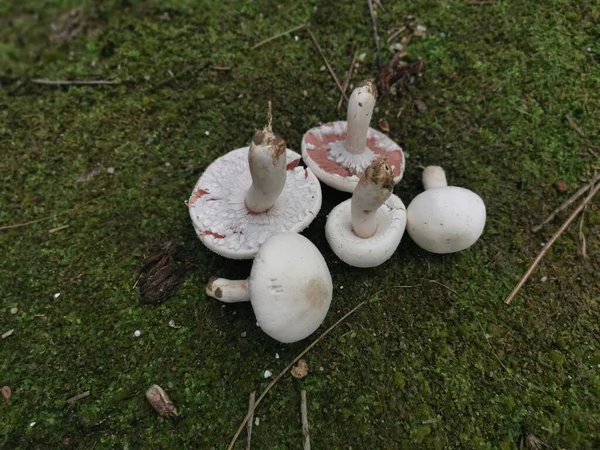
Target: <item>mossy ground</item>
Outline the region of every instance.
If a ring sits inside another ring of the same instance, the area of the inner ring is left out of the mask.
[[[57,448],[68,443],[73,448],[225,448],[246,411],[249,392],[264,390],[266,368],[277,374],[310,340],[285,347],[268,338],[256,327],[250,305],[224,306],[204,296],[203,285],[211,275],[246,277],[250,263],[227,261],[207,251],[195,236],[184,204],[198,176],[213,159],[248,142],[254,130],[265,125],[267,100],[273,101],[274,126],[297,151],[304,130],[344,115],[336,110],[339,93],[304,30],[251,51],[255,42],[308,21],[336,72],[343,77],[355,48],[368,54],[352,82],[376,75],[376,62],[367,2],[199,0],[132,1],[10,1],[0,3],[0,184],[0,226],[49,216],[53,219],[0,233],[0,332],[14,329],[14,334],[0,342],[0,384],[13,388],[10,402],[0,401],[0,441],[3,448]],[[385,1],[377,16],[384,60],[390,59],[386,32],[412,15],[428,29],[427,37],[411,41],[408,59],[423,58],[427,72],[399,98],[381,99],[375,120],[387,118],[391,134],[410,155],[405,176],[395,191],[408,204],[421,189],[419,165],[440,164],[447,169],[450,183],[471,188],[485,198],[489,216],[484,236],[473,248],[458,254],[438,257],[419,250],[406,235],[391,261],[371,271],[350,268],[336,259],[323,238],[326,213],[347,195],[324,188],[324,208],[305,235],[322,248],[335,282],[334,304],[322,330],[363,299],[373,300],[306,355],[310,376],[298,381],[286,375],[259,407],[252,441],[257,449],[300,448],[299,389],[307,389],[314,449],[437,448],[512,449],[520,433],[531,432],[554,448],[600,448],[600,327],[598,317],[600,216],[597,204],[588,207],[583,228],[590,258],[582,259],[577,221],[553,247],[510,308],[502,302],[540,248],[567,215],[563,213],[537,234],[530,230],[592,175],[600,130],[600,4],[594,0],[497,1],[492,5],[470,5],[461,0]],[[181,244],[193,266],[177,293],[159,307],[140,305],[135,271],[152,244],[169,239]],[[143,395],[153,382],[171,393],[185,419],[176,425],[157,416]],[[54,88],[14,82],[28,77],[55,79],[117,79],[126,81],[118,86]],[[83,28],[66,37],[52,28],[77,6]],[[66,399],[88,389],[92,395],[69,406]],[[558,193],[551,185],[559,179],[568,183],[568,193]],[[567,114],[581,127],[585,139],[564,119]],[[209,70],[209,64],[233,67],[229,72]],[[418,112],[413,101],[422,100],[428,109]]]

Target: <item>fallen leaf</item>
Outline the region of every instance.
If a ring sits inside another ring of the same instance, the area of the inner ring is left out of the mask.
[[[172,401],[163,389],[159,386],[155,384],[148,389],[146,393],[146,397],[149,402],[154,409],[163,417],[168,418],[173,418],[178,416],[178,413],[176,407]]]
[[[292,367],[291,372],[292,376],[298,379],[304,378],[308,373],[308,366],[305,360],[301,359],[296,365]]]

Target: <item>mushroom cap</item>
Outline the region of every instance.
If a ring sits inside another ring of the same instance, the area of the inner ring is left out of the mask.
[[[386,135],[372,128],[368,128],[365,153],[354,155],[346,151],[344,145],[347,134],[347,121],[337,121],[324,124],[309,130],[303,137],[301,146],[303,159],[306,164],[322,182],[338,190],[352,192],[366,169],[374,159],[386,156],[388,164],[392,167],[394,174],[394,183],[397,184],[403,177],[405,166],[405,158],[402,148]]]
[[[334,252],[340,259],[351,266],[365,268],[375,267],[387,261],[393,254],[397,248],[405,231],[407,220],[407,213],[406,208],[400,198],[393,194],[377,211],[377,230],[371,238],[361,238],[354,233],[351,220],[351,198],[334,207],[328,216],[325,228],[327,241]]]
[[[252,306],[259,326],[269,336],[283,343],[296,342],[309,336],[322,324],[331,304],[333,289],[331,274],[321,253],[309,239],[297,233],[286,232],[274,235],[264,242],[254,260],[249,279]]]
[[[248,160],[249,147],[243,147],[230,152],[211,163],[198,180],[188,202],[189,213],[198,236],[205,246],[214,252],[224,257],[234,259],[253,259],[265,239],[277,233],[286,231],[299,232],[305,229],[314,219],[321,207],[322,197],[321,187],[319,181],[310,169],[298,166],[301,156],[290,149],[286,149],[287,170],[285,188],[275,203],[267,212],[255,214],[248,211],[245,204],[245,196],[252,183]]]
[[[486,221],[486,207],[481,197],[469,190],[461,187],[449,186],[429,189],[419,194],[409,205],[407,211],[407,230],[413,241],[422,248],[433,253],[443,254],[456,252],[466,249],[475,243],[482,234]]]

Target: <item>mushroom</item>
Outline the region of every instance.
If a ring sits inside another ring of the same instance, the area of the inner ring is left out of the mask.
[[[314,219],[321,207],[322,195],[319,181],[310,169],[298,166],[302,156],[286,147],[286,142],[272,131],[270,113],[268,127],[255,133],[249,146],[234,150],[220,157],[209,165],[197,182],[187,204],[192,222],[198,236],[207,248],[224,257],[234,259],[252,259],[264,241],[273,234],[286,231],[299,232],[305,229]]]
[[[409,205],[407,211],[407,231],[414,242],[423,249],[433,253],[443,254],[456,252],[466,249],[474,244],[482,234],[486,221],[486,207],[480,196],[473,192],[462,187],[448,186],[444,169],[438,166],[429,166],[424,169],[422,177],[425,191],[419,194]]]
[[[303,137],[301,146],[303,159],[306,164],[322,182],[338,190],[352,192],[366,169],[375,159],[385,156],[393,171],[393,179],[395,184],[401,180],[404,172],[405,160],[402,148],[392,140],[384,134],[369,127],[377,95],[376,85],[369,81],[362,81],[353,91],[348,102],[347,121],[330,122],[309,130]]]
[[[291,343],[304,339],[314,332],[322,323],[330,307],[333,289],[331,275],[324,258],[315,245],[307,238],[297,233],[284,232],[273,235],[264,242],[257,253],[252,265],[250,276],[247,280],[230,280],[222,278],[211,278],[206,287],[207,295],[226,303],[250,301],[260,328],[269,336],[283,343]]]
[[[341,260],[352,266],[365,268],[378,266],[388,260],[396,250],[404,233],[407,220],[406,209],[401,199],[392,193],[394,186],[393,170],[383,158],[374,161],[366,170],[355,188],[351,199],[345,201],[334,208],[328,216],[325,228],[327,241],[334,252]]]

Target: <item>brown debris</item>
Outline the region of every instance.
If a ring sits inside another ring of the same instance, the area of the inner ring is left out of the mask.
[[[292,367],[291,372],[292,376],[298,379],[300,379],[306,377],[308,373],[308,366],[305,360],[301,359],[296,365]]]
[[[427,107],[425,103],[421,100],[418,99],[414,101],[415,107],[419,113],[422,113],[426,111],[427,109]]]
[[[391,60],[380,72],[378,82],[378,89],[382,96],[390,94],[399,95],[405,91],[409,85],[413,83],[416,77],[424,71],[425,67],[424,62],[420,60],[409,63],[401,59],[407,55],[403,51],[395,54]]]
[[[560,192],[565,192],[568,190],[568,186],[567,185],[564,181],[560,180],[559,180],[554,183],[554,187]]]
[[[77,395],[76,395],[72,397],[67,400],[67,403],[71,404],[79,400],[87,397],[90,395],[90,391],[89,390]]]
[[[12,394],[12,391],[10,387],[8,386],[3,386],[0,390],[3,398],[7,401],[9,400]]]
[[[385,133],[388,133],[390,130],[389,124],[386,119],[381,119],[378,124],[380,129]]]
[[[147,272],[140,283],[141,302],[147,304],[159,304],[171,295],[183,279],[186,271],[185,267],[175,260],[175,255],[177,248],[173,242],[169,241],[161,246],[154,248],[152,253],[142,264],[140,272]]]
[[[534,436],[534,435],[530,433],[525,436],[523,440],[525,445],[525,448],[532,450],[539,450],[543,448],[548,447],[548,445],[543,441]]]
[[[149,402],[154,409],[163,417],[168,418],[174,418],[178,416],[178,413],[176,407],[172,401],[163,389],[159,386],[155,384],[148,389],[146,393],[146,397]]]
[[[51,25],[51,29],[50,40],[56,42],[68,42],[73,40],[84,31],[87,25],[84,16],[83,8],[76,8],[60,17],[57,22]]]

